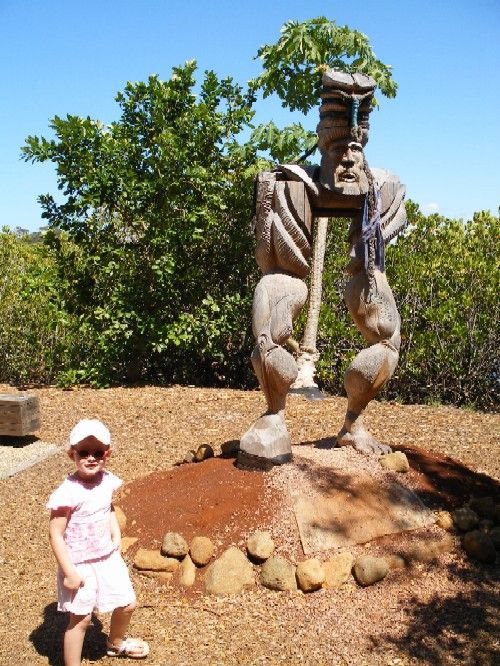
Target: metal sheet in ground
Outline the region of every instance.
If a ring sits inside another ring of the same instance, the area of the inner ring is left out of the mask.
[[[367,475],[361,475],[356,477],[348,476],[342,486],[314,496],[299,496],[296,500],[294,508],[303,550],[306,555],[356,544],[366,543],[378,537],[399,532],[427,527],[434,522],[433,514],[424,505],[415,493],[395,482],[382,482]]]

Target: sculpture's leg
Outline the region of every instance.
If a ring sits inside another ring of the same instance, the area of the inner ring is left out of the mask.
[[[287,392],[297,375],[297,366],[293,356],[281,346],[291,336],[293,322],[307,299],[307,288],[303,280],[279,273],[264,275],[257,286],[254,296],[252,316],[254,335],[257,343],[252,354],[252,363],[267,403],[267,410],[242,437],[240,443],[240,450],[249,455],[266,459],[275,463],[281,463],[291,459],[291,443],[284,419],[284,414]]]
[[[362,414],[365,408],[390,378],[394,372],[398,361],[400,342],[400,320],[393,294],[386,280],[385,274],[375,269],[370,298],[368,277],[364,271],[357,272],[348,283],[345,294],[345,301],[358,328],[370,345],[358,354],[347,369],[344,380],[348,401],[344,425],[337,437],[337,445],[351,445],[360,452],[365,453],[377,452],[382,453],[390,452],[390,448],[378,442],[365,428]]]

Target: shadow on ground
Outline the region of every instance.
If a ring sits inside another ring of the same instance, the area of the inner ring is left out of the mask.
[[[22,448],[29,445],[39,441],[39,438],[34,435],[20,436],[0,435],[0,446],[4,445],[15,448]]]
[[[496,502],[500,502],[500,482],[483,473],[477,472],[458,461],[446,456],[439,455],[418,447],[402,446],[395,446],[392,451],[400,451],[406,454],[411,468],[418,474],[418,483],[417,494],[428,508],[442,508],[450,510],[462,505],[472,497],[492,497]],[[301,442],[301,445],[309,445],[319,449],[332,449],[336,447],[336,437],[326,437],[318,440]]]
[[[57,611],[57,603],[54,602],[45,607],[43,614],[43,622],[31,632],[29,638],[38,653],[46,657],[50,666],[63,666],[63,638],[68,620],[68,614]],[[103,626],[99,619],[93,615],[91,626],[86,634],[82,652],[82,658],[92,661],[100,659],[106,655],[106,636],[102,630]]]
[[[500,615],[498,611],[498,596],[499,570],[498,565],[484,566],[469,562],[467,566],[453,564],[448,567],[448,576],[462,579],[469,588],[467,592],[444,598],[442,593],[435,592],[430,601],[424,603],[413,596],[405,605],[404,611],[409,617],[409,624],[404,636],[392,638],[390,630],[373,641],[375,649],[385,647],[389,644],[416,660],[418,664],[432,664],[432,666],[444,666],[450,664],[465,664],[469,666],[493,666],[500,663]]]
[[[500,501],[500,483],[487,475],[472,470],[463,464],[449,457],[435,455],[423,449],[399,446],[395,449],[403,452],[407,455],[411,468],[419,474],[420,482],[419,495],[426,505],[430,507],[442,507],[448,509],[456,508],[472,497],[493,497],[496,501]]]

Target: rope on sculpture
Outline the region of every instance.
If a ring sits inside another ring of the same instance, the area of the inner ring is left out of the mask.
[[[361,232],[361,239],[363,246],[364,260],[368,281],[368,293],[366,298],[366,302],[371,302],[377,291],[377,287],[375,277],[375,269],[379,269],[382,273],[385,269],[385,254],[384,241],[381,228],[381,199],[380,192],[374,180],[365,158],[364,163],[364,170],[368,180],[369,187],[364,206],[363,212]]]

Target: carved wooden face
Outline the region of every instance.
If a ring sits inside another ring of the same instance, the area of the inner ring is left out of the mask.
[[[362,145],[350,138],[337,139],[320,148],[322,157],[321,163],[320,182],[328,189],[337,193],[355,196],[367,193],[369,188],[368,180],[364,168],[364,155]]]

